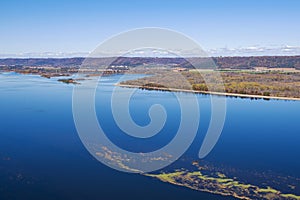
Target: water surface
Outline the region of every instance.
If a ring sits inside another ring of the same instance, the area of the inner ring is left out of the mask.
[[[72,90],[74,86],[58,82],[56,78],[48,79],[33,75],[21,75],[13,73],[1,73],[0,78],[0,111],[0,199],[134,199],[223,199],[230,198],[176,186],[145,176],[122,173],[109,168],[95,160],[86,150],[78,137],[74,124],[72,114]],[[224,129],[219,141],[211,153],[203,161],[213,168],[229,175],[234,175],[244,182],[263,186],[271,186],[287,193],[300,194],[300,162],[298,158],[300,154],[300,127],[299,122],[300,102],[296,101],[268,100],[254,100],[229,97],[227,101],[227,114]],[[163,105],[167,111],[168,117],[165,127],[161,133],[147,140],[137,139],[126,136],[115,124],[109,107],[111,91],[120,77],[116,75],[103,78],[97,90],[96,99],[96,108],[98,119],[112,141],[126,150],[148,152],[160,148],[173,138],[180,119],[180,109],[173,93],[158,91],[138,90],[131,99],[130,109],[133,120],[140,125],[145,125],[149,123],[148,109],[152,105],[157,103]],[[201,120],[198,134],[193,144],[183,157],[166,170],[189,166],[191,162],[197,160],[197,155],[210,120],[210,100],[209,95],[197,95],[201,110]],[[281,184],[271,183],[276,181],[276,177],[292,177],[290,182]],[[268,183],[263,184],[261,180],[252,177],[256,174]],[[289,190],[288,183],[296,187]],[[130,78],[138,78],[137,74]],[[192,94],[185,94],[187,98]],[[132,90],[127,87],[123,90]]]

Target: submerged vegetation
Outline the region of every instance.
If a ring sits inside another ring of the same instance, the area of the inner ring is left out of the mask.
[[[300,196],[295,194],[285,193],[277,189],[275,189],[269,186],[261,186],[253,184],[247,183],[237,179],[237,177],[230,178],[226,175],[220,172],[216,172],[209,167],[205,166],[200,166],[198,162],[193,162],[194,170],[182,168],[174,171],[150,174],[147,174],[147,176],[158,179],[164,182],[179,186],[186,187],[195,190],[213,193],[225,196],[232,196],[239,199],[267,199],[265,200],[274,199],[288,199],[299,200]]]
[[[108,146],[102,146],[101,151],[97,151],[95,154],[100,158],[107,160],[111,164],[128,171],[139,173],[145,176],[157,179],[163,182],[199,191],[225,196],[229,196],[241,199],[245,199],[249,200],[254,199],[262,199],[269,200],[273,199],[284,200],[300,200],[299,186],[300,186],[299,178],[291,176],[283,176],[274,172],[258,171],[254,171],[234,168],[230,166],[220,165],[203,160],[194,160],[193,158],[185,157],[177,161],[177,165],[171,165],[163,170],[149,173],[144,173],[134,168],[132,164],[134,161],[125,154],[112,151]],[[149,163],[154,162],[160,162],[161,160],[170,158],[170,154],[163,154],[159,157],[154,158],[148,157],[145,154],[144,161]]]

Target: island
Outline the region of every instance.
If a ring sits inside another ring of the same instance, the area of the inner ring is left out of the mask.
[[[70,84],[77,84],[80,82],[69,77],[80,72],[85,78],[96,76],[106,76],[129,73],[134,74],[146,74],[150,76],[134,80],[127,81],[119,83],[118,86],[127,87],[135,87],[145,89],[171,91],[200,93],[205,94],[230,96],[246,98],[253,98],[293,100],[300,100],[300,56],[253,56],[251,57],[236,57],[190,58],[138,57],[98,58],[64,58],[56,59],[52,58],[38,59],[33,58],[23,59],[0,59],[0,71],[12,71],[23,74],[35,74],[46,78],[61,77],[58,81]],[[108,61],[114,61],[107,66]],[[88,67],[85,66],[88,62]],[[213,75],[218,73],[218,76]]]
[[[58,79],[58,81],[68,84],[78,84],[80,83],[76,82],[77,81],[71,78],[66,78],[68,79]]]

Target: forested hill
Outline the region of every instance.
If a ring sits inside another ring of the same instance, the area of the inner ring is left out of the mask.
[[[247,69],[251,69],[255,67],[282,68],[293,68],[300,69],[300,56],[257,56],[253,57],[216,57],[212,58],[216,64],[218,68]],[[64,66],[64,67],[71,66],[79,66],[84,62],[85,58],[27,58],[23,59],[17,58],[9,58],[5,59],[0,59],[0,65],[5,66],[9,66],[13,65],[18,66]],[[143,65],[165,65],[173,67],[179,67],[192,68],[191,64],[187,60],[183,58],[173,58],[151,57],[118,57],[113,63],[113,65],[124,65],[133,67]],[[199,63],[203,64],[209,60],[206,58],[198,58],[194,57],[188,59],[194,63]],[[91,61],[98,64],[107,63],[107,59],[111,58],[95,58],[90,60]]]

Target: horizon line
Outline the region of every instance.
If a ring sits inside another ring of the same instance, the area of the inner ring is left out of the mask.
[[[88,59],[86,58],[95,59],[114,58],[167,58],[171,59],[186,58],[226,58],[241,57],[239,58],[245,57],[249,58],[250,57],[299,57],[300,55],[300,54],[295,54],[291,55],[285,54],[287,55],[227,55],[221,56],[223,55],[217,56],[180,56],[176,57],[172,56],[114,56],[92,57],[84,56],[64,57],[0,57],[0,60],[11,59]]]
[[[266,56],[296,56],[300,55],[300,46],[281,45],[279,46],[265,46],[253,45],[251,46],[234,48],[230,48],[226,47],[214,49],[203,49],[204,56],[200,56],[192,50],[177,50],[173,52],[168,50],[161,51],[157,51],[154,49],[151,51],[138,50],[131,52],[125,52],[121,51],[117,52],[99,52],[99,57],[121,57],[118,55],[122,55],[122,57],[177,57],[179,54],[182,57],[243,57]],[[64,58],[91,57],[94,51],[86,52],[82,51],[76,52],[58,52],[46,51],[44,52],[34,52],[12,53],[0,53],[0,59],[15,58]]]

